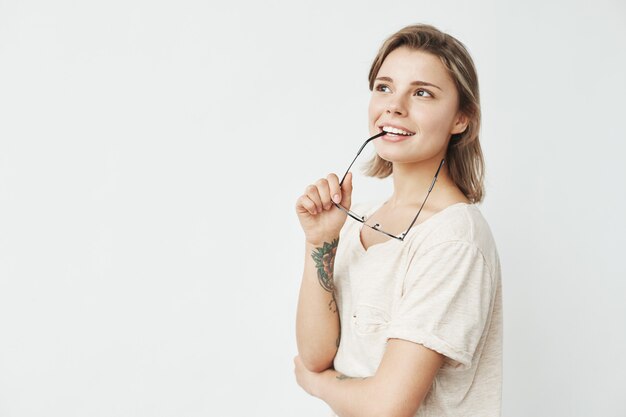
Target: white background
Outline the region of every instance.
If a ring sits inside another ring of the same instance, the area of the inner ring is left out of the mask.
[[[478,68],[484,117],[481,138],[487,167],[486,200],[480,207],[496,238],[503,268],[504,340],[503,416],[626,416],[626,364],[625,169],[626,9],[623,1],[425,2],[306,2],[102,1],[0,1],[0,416],[324,416],[329,408],[299,388],[293,374],[296,305],[304,255],[303,236],[293,207],[305,186],[330,172],[343,171],[367,135],[367,71],[382,40],[403,26],[419,22],[432,24],[460,39],[469,49]],[[355,200],[388,195],[390,182],[355,177]]]

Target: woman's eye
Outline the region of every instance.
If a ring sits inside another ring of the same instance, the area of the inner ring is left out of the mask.
[[[425,96],[423,94],[419,94],[420,92],[428,94],[429,97],[433,97],[433,95],[428,91],[423,89],[419,89],[416,91],[416,95],[423,97]]]
[[[434,97],[432,93],[427,90],[423,89],[418,89],[415,94],[416,95],[422,97]],[[389,87],[387,85],[383,84],[378,84],[375,88],[376,91],[386,92],[390,92],[391,91]]]
[[[386,90],[384,89],[390,90],[389,87],[384,84],[378,84],[376,87],[376,91],[381,91],[386,92]]]

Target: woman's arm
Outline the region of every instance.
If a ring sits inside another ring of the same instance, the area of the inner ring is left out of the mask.
[[[351,208],[352,174],[348,173],[341,185],[336,174],[331,174],[306,187],[305,194],[297,199],[296,210],[305,235],[305,259],[296,317],[296,336],[298,350],[303,362],[308,369],[319,372],[331,367],[339,345],[340,322],[334,295],[334,262],[341,230],[348,216],[345,212],[335,207],[333,203],[340,203],[346,208]]]
[[[334,263],[339,237],[316,244],[306,242],[304,269],[301,285],[297,310],[296,327],[296,336],[299,355],[304,365],[311,371],[320,372],[331,367],[339,345],[340,331],[340,323],[334,293]]]
[[[339,417],[410,417],[414,416],[431,387],[434,379],[444,360],[444,356],[437,352],[419,344],[400,339],[388,339],[387,347],[375,376],[363,378],[351,378],[331,369],[318,373],[310,371],[304,367],[299,357],[294,358],[296,378],[299,384],[310,394],[321,399],[328,404]]]

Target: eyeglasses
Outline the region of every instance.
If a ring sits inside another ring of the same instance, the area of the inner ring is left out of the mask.
[[[362,216],[348,209],[337,203],[333,202],[336,207],[347,213],[347,215],[369,227],[390,237],[398,240],[403,241],[406,236],[415,223],[428,197],[434,186],[441,168],[444,164],[445,158],[441,160],[441,161],[425,198],[416,215],[406,231],[397,236],[382,229],[378,223],[371,225],[367,224],[365,216]],[[350,169],[366,145],[373,140],[388,133],[383,131],[371,137],[365,141],[358,151],[354,159],[347,169],[340,182],[340,187],[342,184]]]

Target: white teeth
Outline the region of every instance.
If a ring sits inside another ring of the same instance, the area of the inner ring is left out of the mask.
[[[392,127],[387,126],[383,126],[382,129],[383,131],[396,134],[406,135],[409,136],[414,134],[403,130]]]

